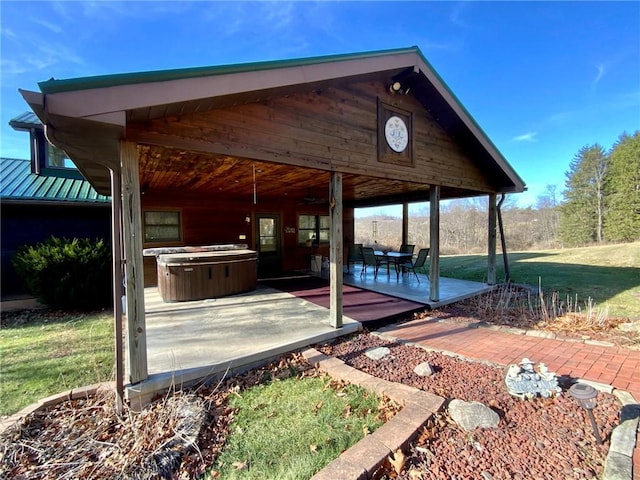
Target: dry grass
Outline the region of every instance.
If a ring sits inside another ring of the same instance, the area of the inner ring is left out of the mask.
[[[223,381],[216,385],[204,385],[181,391],[170,391],[140,412],[133,411],[125,405],[122,414],[117,413],[114,393],[109,390],[99,391],[94,397],[65,402],[28,415],[0,435],[0,478],[39,480],[60,479],[160,479],[217,478],[212,468],[218,468],[218,459],[238,429],[235,422],[243,411],[229,404],[228,399],[251,394],[255,386],[269,385],[275,393],[272,401],[263,400],[259,414],[281,408],[279,398],[291,397],[289,401],[303,403],[301,399],[290,395],[290,384],[317,385],[310,389],[325,399],[311,406],[312,416],[323,416],[327,421],[313,433],[322,436],[334,428],[360,430],[354,426],[359,420],[355,406],[366,396],[361,393],[343,397],[349,385],[327,380],[298,353],[288,355],[269,365]],[[371,415],[379,414],[379,420],[387,420],[397,412],[397,406],[384,397]],[[342,417],[323,413],[334,397],[345,404]],[[258,441],[269,433],[264,425],[255,427]],[[288,411],[279,415],[294,424],[296,419],[287,418]],[[301,439],[294,435],[287,441],[295,442]],[[243,427],[247,432],[254,427],[253,423]],[[279,455],[271,460],[275,464],[282,459]],[[326,448],[318,441],[318,452]],[[320,385],[305,380],[320,380]],[[331,459],[340,454],[339,447]]]
[[[624,336],[615,328],[627,319],[609,316],[608,306],[599,307],[590,296],[586,301],[580,301],[577,296],[562,298],[556,291],[546,296],[541,288],[536,290],[506,283],[486,294],[469,299],[458,304],[468,315],[486,323],[544,330],[590,337],[613,337],[618,340],[622,336],[626,343],[639,343],[638,335],[628,331]]]

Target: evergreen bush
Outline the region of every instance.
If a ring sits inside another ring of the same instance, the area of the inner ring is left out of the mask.
[[[13,265],[31,293],[42,302],[52,307],[67,310],[90,310],[110,306],[112,299],[111,270],[111,250],[102,240],[92,240],[85,238],[69,240],[65,238],[52,237],[43,243],[22,246],[12,258]]]

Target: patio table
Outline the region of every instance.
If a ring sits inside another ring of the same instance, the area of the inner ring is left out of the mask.
[[[373,252],[376,256],[384,261],[386,261],[387,267],[388,276],[390,276],[390,264],[393,263],[396,271],[397,280],[399,280],[400,267],[406,263],[407,261],[411,261],[413,254],[411,253],[395,252],[393,251],[385,252],[377,250]]]

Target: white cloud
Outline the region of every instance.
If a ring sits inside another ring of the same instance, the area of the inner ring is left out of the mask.
[[[289,26],[294,18],[294,4],[291,2],[267,2],[263,5],[264,11],[264,17],[265,21],[270,27],[278,30]]]
[[[537,140],[536,135],[537,137],[537,132],[530,132],[523,134],[512,138],[512,141],[519,142],[536,142]]]
[[[547,118],[545,123],[555,126],[564,125],[573,119],[576,115],[576,111],[565,111],[563,112],[559,112],[551,115]]]
[[[457,2],[454,6],[449,16],[450,21],[455,25],[460,27],[467,28],[468,24],[463,20],[463,14],[469,5],[469,2]]]
[[[4,28],[0,28],[0,35],[8,39],[15,40],[19,38],[17,34],[11,29],[6,28],[2,27]]]
[[[3,76],[13,76],[20,75],[24,73],[28,70],[23,63],[12,59],[2,58],[0,61],[0,68],[2,71]]]
[[[63,30],[62,26],[60,25],[55,24],[39,18],[31,17],[31,21],[36,24],[46,28],[55,33],[61,33]]]
[[[419,43],[420,49],[433,51],[434,50],[457,51],[461,50],[462,46],[459,40],[452,42],[436,42],[428,40],[425,40]]]
[[[602,64],[595,65],[597,72],[596,76],[592,82],[592,89],[595,89],[598,84],[607,72],[607,67],[606,65],[601,63]]]

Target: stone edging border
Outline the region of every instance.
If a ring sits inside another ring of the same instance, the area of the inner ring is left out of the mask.
[[[416,388],[383,380],[349,366],[337,358],[327,356],[312,348],[303,351],[302,355],[308,363],[337,379],[341,379],[388,397],[404,407],[390,421],[346,451],[316,474],[311,480],[333,480],[337,478],[353,480],[366,480],[392,453],[407,446],[434,413],[438,412],[446,399]],[[635,447],[640,417],[640,406],[631,394],[608,385],[584,380],[598,390],[616,395],[622,405],[621,422],[612,432],[602,480],[633,480],[633,451]],[[50,406],[66,401],[93,396],[100,390],[116,388],[113,382],[106,382],[69,390],[45,398],[0,421],[0,434],[23,417]],[[380,337],[395,341],[401,340],[389,335],[374,333]],[[442,353],[469,361],[477,361],[449,352]],[[429,350],[420,345],[409,342],[401,342],[408,345]]]
[[[584,379],[577,379],[578,382],[591,385],[598,391],[615,395],[621,403],[621,413],[620,424],[614,428],[611,437],[609,451],[605,460],[605,467],[601,480],[634,480],[633,473],[633,452],[638,440],[638,430],[640,422],[640,404],[629,392],[617,389],[611,385],[605,384]],[[429,348],[414,342],[406,341],[388,334],[383,329],[370,333],[384,339],[434,352],[472,362],[481,363],[500,368],[505,366],[493,362],[471,358],[452,352]],[[475,323],[467,328],[478,328]],[[508,331],[510,327],[496,329]],[[558,339],[564,340],[564,338],[558,337]]]
[[[404,407],[391,420],[351,447],[313,476],[311,480],[366,480],[380,467],[387,458],[399,449],[406,447],[433,414],[439,411],[445,400],[441,397],[416,388],[383,380],[349,366],[337,358],[327,356],[310,347],[301,353],[308,363],[334,378],[344,380],[381,395],[385,395]]]
[[[99,390],[115,390],[115,382],[105,382],[76,388],[46,397],[28,406],[16,413],[0,420],[0,435],[9,427],[16,423],[22,418],[32,413],[43,409],[69,400],[73,400],[95,396]]]

